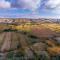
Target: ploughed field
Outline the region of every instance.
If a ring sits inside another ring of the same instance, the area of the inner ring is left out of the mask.
[[[16,25],[0,25],[0,60],[59,60],[60,58],[60,24],[54,23],[44,23],[38,24],[24,23],[26,24]]]

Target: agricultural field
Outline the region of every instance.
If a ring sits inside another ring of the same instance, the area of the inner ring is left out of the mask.
[[[60,32],[60,24],[52,23],[53,24],[49,23],[51,24],[46,23],[48,24],[44,23],[46,24],[42,24],[43,26],[55,32]]]
[[[51,23],[42,22],[44,23],[39,22],[41,23],[37,24],[39,23],[27,22],[22,24],[16,24],[18,25],[14,24],[0,24],[0,60],[5,60],[3,59],[8,60],[59,60],[60,58],[60,24],[54,23],[49,22]]]

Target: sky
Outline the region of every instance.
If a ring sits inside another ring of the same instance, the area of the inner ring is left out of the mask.
[[[0,0],[0,18],[42,18],[40,17],[49,18],[60,18],[60,0]]]

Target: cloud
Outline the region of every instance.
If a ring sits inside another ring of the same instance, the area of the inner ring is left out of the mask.
[[[45,8],[48,10],[50,10],[50,8],[53,13],[57,13],[58,14],[59,13],[60,14],[59,10],[60,12],[60,0],[48,0],[45,4]]]
[[[57,8],[60,4],[60,0],[48,0],[46,4],[47,7],[52,8]]]
[[[4,0],[0,0],[0,8],[10,8],[11,7],[11,3],[7,1]]]
[[[33,11],[37,9],[38,9],[39,5],[40,7],[41,1],[42,0],[18,0],[18,4],[19,4],[21,8],[22,5],[22,8],[27,9],[33,10]]]

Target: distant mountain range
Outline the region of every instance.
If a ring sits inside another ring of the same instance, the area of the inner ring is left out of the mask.
[[[36,23],[41,22],[50,22],[53,23],[51,22],[60,23],[60,19],[46,19],[46,18],[34,19],[22,18],[14,18],[16,19],[12,18],[0,18],[0,23],[11,23],[22,22],[22,23],[25,22],[38,22]]]

